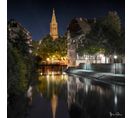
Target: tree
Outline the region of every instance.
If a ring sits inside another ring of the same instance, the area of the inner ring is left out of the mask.
[[[8,40],[8,44],[7,48],[8,46],[7,55],[8,59],[7,74],[8,72],[7,77],[7,83],[8,105],[8,117],[11,118],[15,118],[13,117],[20,118],[21,118],[25,111],[25,109],[24,108],[26,104],[24,95],[26,91],[28,86],[27,87],[28,83],[28,80],[26,76],[28,72],[26,68],[27,68],[27,65],[25,63],[23,58],[18,49],[14,48],[10,42]],[[15,113],[14,111],[15,109]],[[19,104],[20,103],[22,104]]]
[[[120,18],[117,13],[116,11],[109,11],[107,15],[104,17],[103,21],[103,25],[106,30],[107,27],[107,30],[111,29],[109,30],[113,30],[117,33],[120,34],[121,30],[121,23]]]
[[[85,34],[85,37],[83,41],[82,39],[82,45],[79,40],[78,44],[77,49],[76,48],[77,53],[81,55],[86,54],[93,55],[97,53],[102,51],[105,55],[105,56],[109,56],[115,54],[115,53],[120,56],[118,57],[121,58],[125,53],[125,36],[124,27],[122,30],[121,25],[121,23],[120,18],[117,13],[118,12],[112,11],[110,11],[106,16],[96,20],[96,22],[91,25],[91,31]]]
[[[27,105],[26,104],[27,102],[25,94],[29,86],[29,84],[31,84],[35,81],[37,74],[37,65],[38,61],[37,60],[29,51],[31,48],[30,46],[31,38],[28,31],[23,28],[20,24],[13,20],[14,21],[8,22],[8,26],[7,53],[7,59],[8,57],[7,64],[7,85],[8,103],[8,107],[7,105],[8,111],[8,118],[21,118],[23,117],[26,110]]]
[[[67,53],[67,44],[66,37],[60,37],[57,39],[53,41],[51,37],[48,35],[48,36],[43,38],[42,40],[38,41],[38,42],[37,46],[34,46],[34,50],[35,49],[33,53],[35,53],[35,51],[38,55],[39,56],[44,60],[47,60],[47,58],[52,58],[54,56],[55,58],[60,60],[62,58],[60,57],[65,57]],[[39,43],[40,42],[42,43]]]

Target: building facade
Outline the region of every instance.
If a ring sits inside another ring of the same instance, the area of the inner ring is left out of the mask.
[[[31,33],[18,22],[16,20],[12,19],[8,21],[7,29],[8,35],[8,40],[9,38],[10,42],[17,43],[20,41],[21,41],[27,45],[28,46],[27,51],[30,53],[32,53],[33,46],[32,45],[32,38]]]

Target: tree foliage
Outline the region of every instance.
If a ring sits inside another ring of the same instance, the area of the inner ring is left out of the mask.
[[[34,57],[30,52],[29,54],[30,46],[27,42],[28,39],[26,34],[20,26],[20,29],[15,31],[18,31],[16,32],[11,32],[13,33],[11,36],[9,35],[12,30],[12,26],[11,28],[8,28],[8,32],[7,47],[7,91],[8,99],[7,97],[8,107],[7,105],[8,111],[8,118],[21,118],[23,117],[25,112],[26,112],[26,97],[25,95],[28,88],[29,84],[35,80],[37,76],[37,64],[38,62],[36,57]],[[16,36],[14,37],[12,39],[12,36]]]
[[[33,46],[34,48],[34,49],[33,53],[38,55],[39,56],[44,60],[47,60],[45,59],[50,58],[54,56],[58,59],[60,59],[62,57],[66,56],[67,52],[67,42],[65,37],[59,37],[58,39],[54,40],[48,35],[48,36],[43,38],[42,40],[34,42]]]
[[[121,23],[120,18],[117,13],[118,12],[109,12],[106,16],[102,18],[97,20],[97,22],[91,27],[91,31],[85,35],[85,40],[83,40],[83,45],[79,45],[77,52],[82,53],[86,52],[90,54],[93,54],[98,52],[102,49],[106,55],[117,53],[117,54],[124,55],[125,46],[125,42],[124,29],[121,28]],[[82,52],[81,50],[82,48]]]

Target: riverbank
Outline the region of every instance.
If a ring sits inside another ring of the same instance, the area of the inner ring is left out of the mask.
[[[124,87],[125,83],[125,76],[126,75],[122,74],[109,73],[108,71],[108,73],[102,72],[98,72],[91,70],[79,69],[75,68],[71,67],[73,68],[68,68],[65,72],[70,75],[75,75],[84,77],[90,79],[95,79],[97,82],[101,82],[107,84],[112,84],[123,85]]]

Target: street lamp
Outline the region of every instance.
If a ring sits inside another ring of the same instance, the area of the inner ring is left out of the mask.
[[[117,59],[117,55],[114,55],[114,59]]]
[[[117,55],[114,55],[114,59],[115,67],[115,75],[116,73],[116,63]]]

